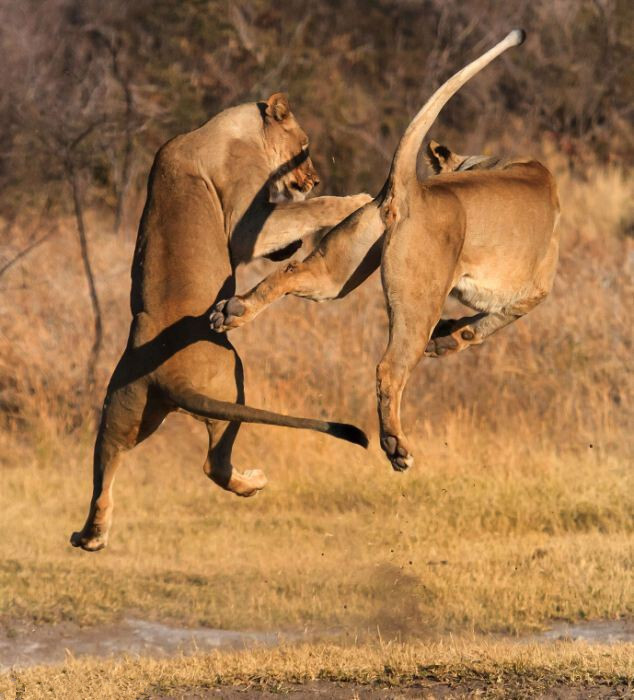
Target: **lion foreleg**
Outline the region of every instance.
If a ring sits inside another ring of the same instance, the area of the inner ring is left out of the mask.
[[[300,202],[285,202],[266,205],[269,207],[258,224],[258,228],[245,237],[237,231],[232,238],[231,244],[232,250],[245,251],[241,258],[250,259],[269,255],[307,237],[332,228],[371,199],[369,195],[361,193],[356,195],[342,197],[328,196],[318,197]],[[251,239],[252,250],[247,255],[243,238]]]
[[[289,294],[317,301],[326,301],[344,296],[355,288],[377,269],[380,263],[381,240],[384,232],[384,225],[374,200],[354,213],[327,234],[318,248],[303,262],[292,262],[274,272],[248,292],[217,303],[210,317],[212,330],[223,332],[243,325],[252,320],[265,308],[280,297]]]
[[[217,303],[210,317],[211,329],[217,332],[222,332],[239,327],[251,321],[270,304],[286,294],[294,294],[312,299],[318,294],[328,298],[327,290],[330,285],[323,283],[329,281],[328,273],[320,274],[324,268],[323,259],[311,258],[303,263],[290,263],[272,273],[247,293]]]

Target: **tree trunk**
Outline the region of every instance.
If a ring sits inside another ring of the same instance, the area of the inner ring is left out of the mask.
[[[125,205],[125,201],[130,181],[133,145],[132,144],[132,134],[128,132],[126,135],[126,141],[124,150],[121,179],[117,191],[117,198],[115,211],[114,230],[115,235],[119,235],[122,224]]]
[[[130,176],[132,169],[132,132],[126,129],[126,138],[125,147],[123,153],[123,164],[121,170],[121,180],[117,189],[117,202],[114,214],[114,232],[118,237],[123,221],[123,216],[125,209],[126,198],[130,184]]]
[[[81,255],[85,276],[87,281],[94,319],[94,338],[87,366],[86,379],[87,390],[93,389],[95,384],[96,367],[102,345],[103,338],[102,317],[94,276],[90,260],[81,198],[79,178],[75,170],[72,166],[69,170],[69,176],[73,197],[75,215],[80,245]]]
[[[134,100],[129,77],[122,72],[119,62],[119,50],[109,42],[107,42],[112,56],[112,63],[114,76],[119,83],[124,94],[125,104],[125,141],[121,177],[117,193],[114,227],[114,233],[118,236],[122,224],[125,206],[125,201],[130,181],[133,151],[133,132]]]

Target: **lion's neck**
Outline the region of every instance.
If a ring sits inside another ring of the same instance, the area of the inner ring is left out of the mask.
[[[269,201],[269,178],[271,169],[261,149],[254,143],[236,140],[228,145],[222,166],[215,170],[213,181],[222,204],[224,219],[225,234],[233,252],[234,248],[245,249],[238,241],[233,241],[234,235],[243,236],[245,229],[245,222],[249,221],[249,229],[257,228],[257,221],[263,223],[271,208]],[[236,262],[246,262],[241,254]]]

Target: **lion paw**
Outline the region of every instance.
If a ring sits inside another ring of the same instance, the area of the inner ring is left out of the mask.
[[[395,436],[388,435],[381,438],[381,446],[391,463],[394,470],[399,472],[404,471],[413,465],[414,461],[412,454],[409,451]]]
[[[447,319],[438,322],[427,345],[424,353],[426,357],[438,358],[446,355],[455,353],[465,349],[471,345],[477,343],[476,337],[474,329],[471,325],[465,324],[463,320],[457,320]]]
[[[234,471],[231,477],[229,484],[227,488],[234,493],[242,497],[250,497],[256,495],[258,491],[264,488],[268,482],[267,478],[262,471],[258,469],[247,470],[243,473]]]
[[[71,535],[70,541],[73,547],[79,547],[86,551],[93,552],[101,550],[107,546],[107,536],[90,533],[85,533],[85,531],[75,532]]]
[[[245,314],[246,308],[240,297],[234,296],[227,300],[222,300],[216,303],[210,317],[210,326],[212,330],[219,333],[228,331],[239,326],[244,322],[239,319]]]
[[[425,350],[425,356],[430,357],[438,358],[450,353],[457,352],[459,349],[459,343],[451,334],[430,339]]]

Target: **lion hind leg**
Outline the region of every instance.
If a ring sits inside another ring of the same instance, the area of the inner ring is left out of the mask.
[[[87,551],[97,551],[107,546],[109,532],[112,521],[113,500],[112,491],[116,472],[121,460],[121,448],[105,434],[105,430],[101,428],[95,447],[93,461],[93,494],[90,505],[88,517],[81,531],[74,532],[71,537],[71,544],[75,547],[80,547]]]
[[[390,343],[381,361],[377,367],[376,376],[377,397],[380,426],[380,444],[395,471],[403,471],[412,466],[414,461],[411,448],[402,430],[400,412],[402,394],[411,371],[416,365],[423,350],[422,343],[420,348],[416,348],[415,344],[409,343],[405,346],[410,350],[406,354],[399,351],[400,344],[397,337],[395,343]]]
[[[411,252],[406,236],[412,230],[404,226],[386,247],[383,264],[383,282],[388,309],[390,328],[390,338],[386,351],[377,368],[377,395],[381,446],[395,471],[402,471],[410,467],[414,461],[411,449],[402,428],[400,415],[402,395],[410,374],[424,354],[426,344],[439,317],[450,287],[455,261],[455,252],[439,248],[435,258],[436,266],[427,265],[425,255],[416,256],[419,266],[416,270],[416,277],[398,273],[404,268],[402,249]],[[419,235],[413,242],[425,248],[430,248],[434,241],[423,235]]]
[[[106,397],[99,430],[95,444],[93,462],[93,493],[90,504],[88,517],[82,530],[71,534],[71,544],[87,551],[97,551],[107,546],[109,533],[112,522],[113,502],[113,489],[116,473],[121,461],[123,453],[150,436],[160,425],[169,411],[168,407],[157,397],[150,392],[145,384],[140,383],[113,392]]]
[[[411,372],[416,366],[424,353],[426,340],[429,336],[434,323],[434,312],[418,315],[414,307],[403,305],[390,310],[390,323],[391,327],[390,340],[384,355],[377,367],[376,376],[377,397],[380,428],[380,444],[395,471],[404,471],[414,464],[412,451],[401,424],[401,407],[402,395]],[[438,307],[442,306],[442,301],[438,300]]]
[[[207,458],[204,465],[204,472],[211,480],[222,488],[239,496],[246,497],[252,496],[265,487],[268,479],[260,469],[247,470],[242,473],[234,468],[231,461],[231,454],[233,446],[240,424],[236,422],[208,421],[207,426],[209,437],[209,449]]]

